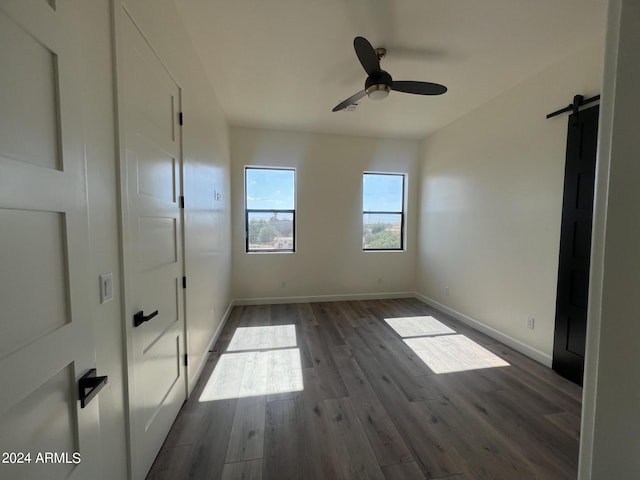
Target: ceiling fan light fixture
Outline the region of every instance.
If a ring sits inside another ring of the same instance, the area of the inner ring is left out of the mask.
[[[389,73],[380,68],[380,61],[384,56],[387,50],[380,48],[375,50],[368,41],[363,37],[356,37],[354,40],[354,47],[357,57],[368,76],[365,82],[364,89],[358,92],[341,102],[332,109],[332,113],[343,110],[359,101],[366,95],[373,100],[382,100],[386,98],[391,90],[412,94],[423,95],[440,95],[446,92],[447,88],[442,85],[434,83],[417,81],[394,81]]]
[[[370,99],[375,100],[382,100],[388,96],[391,89],[389,85],[383,84],[376,84],[370,86],[365,90]]]

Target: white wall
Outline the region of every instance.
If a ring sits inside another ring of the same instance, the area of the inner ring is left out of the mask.
[[[539,360],[549,364],[552,352],[567,123],[567,115],[547,120],[545,115],[569,104],[575,94],[590,96],[600,93],[603,41],[598,40],[561,62],[536,75],[425,139],[423,143],[421,182],[417,287],[419,293],[513,339]],[[527,315],[535,317],[535,330],[526,329]]]
[[[417,245],[415,240],[416,220],[418,142],[347,136],[287,132],[259,129],[231,128],[233,216],[233,295],[236,300],[248,301],[259,299],[326,297],[343,298],[347,296],[404,292],[413,291]],[[248,165],[296,168],[297,208],[297,249],[295,253],[245,254],[244,225],[244,167]],[[362,175],[364,171],[408,173],[407,239],[405,252],[362,252]]]
[[[586,361],[583,401],[579,479],[640,478],[640,378],[637,372],[640,365],[638,306],[640,279],[640,217],[637,212],[640,201],[638,182],[640,175],[640,138],[638,130],[640,60],[637,50],[640,39],[640,4],[635,0],[610,0],[596,181]]]
[[[171,0],[157,0],[152,3],[141,0],[131,0],[126,3],[183,90],[183,109],[185,116],[183,135],[185,168],[184,185],[186,200],[186,269],[189,281],[187,292],[187,314],[191,385],[195,383],[198,368],[206,358],[206,348],[222,320],[230,301],[230,228],[229,159],[228,129],[222,112]],[[109,381],[98,397],[101,423],[102,468],[96,467],[96,478],[113,479],[127,479],[127,438],[122,310],[119,231],[119,206],[114,109],[111,13],[111,0],[82,1],[76,0],[81,22],[82,46],[83,119],[88,179],[88,195],[91,261],[90,270],[96,286],[91,297],[96,346],[96,366],[100,375],[109,375]],[[111,271],[114,276],[114,299],[102,305],[99,300],[98,275]],[[220,200],[214,202],[214,190],[220,194]]]

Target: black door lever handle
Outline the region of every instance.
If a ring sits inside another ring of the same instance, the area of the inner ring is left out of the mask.
[[[108,382],[108,376],[97,376],[96,369],[91,369],[78,381],[79,395],[79,399],[81,403],[81,408],[84,408]]]
[[[150,314],[146,316],[144,315],[143,311],[140,311],[135,314],[134,313],[133,321],[134,327],[137,327],[153,318],[159,314],[158,310],[156,310]]]

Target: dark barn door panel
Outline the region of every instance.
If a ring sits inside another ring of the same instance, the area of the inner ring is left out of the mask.
[[[592,220],[599,107],[597,106],[579,112],[579,116],[571,115],[569,119],[560,246],[554,343],[553,360],[553,369],[571,381],[582,385],[583,379],[587,316]]]

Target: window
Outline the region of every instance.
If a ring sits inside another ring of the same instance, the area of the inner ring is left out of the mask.
[[[245,226],[246,252],[295,252],[295,169],[245,167]]]
[[[376,250],[404,250],[404,194],[405,174],[363,173],[363,250],[367,251]]]

